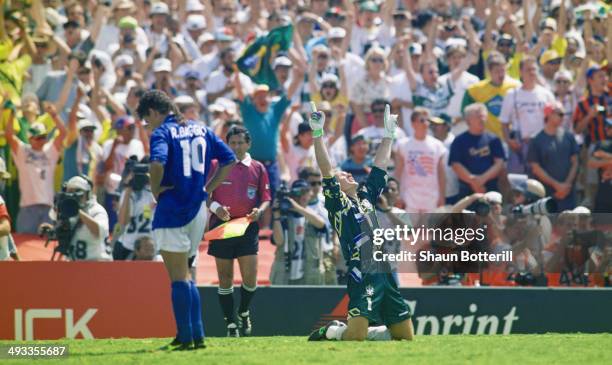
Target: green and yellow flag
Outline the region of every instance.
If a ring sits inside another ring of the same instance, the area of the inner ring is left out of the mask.
[[[268,85],[270,89],[274,89],[278,87],[278,81],[277,81],[272,68],[272,62],[280,51],[286,51],[290,48],[292,43],[293,28],[292,24],[275,28],[266,35],[255,39],[245,50],[236,63],[240,71],[250,77],[255,83]]]

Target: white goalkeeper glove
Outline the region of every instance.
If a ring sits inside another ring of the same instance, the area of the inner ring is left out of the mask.
[[[314,138],[323,137],[323,129],[325,121],[325,114],[317,111],[316,105],[314,102],[310,102],[311,109],[311,113],[309,121],[309,124],[312,130],[312,134]]]
[[[395,139],[397,134],[398,122],[398,115],[390,114],[390,105],[386,104],[385,108],[384,119],[384,125],[385,129],[384,134],[384,138]]]

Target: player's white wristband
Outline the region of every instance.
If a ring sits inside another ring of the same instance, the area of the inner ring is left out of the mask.
[[[215,213],[218,208],[222,207],[218,202],[214,201],[210,204],[209,210],[210,208],[211,212]]]

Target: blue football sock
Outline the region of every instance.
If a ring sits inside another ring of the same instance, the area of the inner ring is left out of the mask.
[[[183,343],[187,343],[192,341],[191,308],[191,295],[189,282],[185,281],[174,281],[172,284],[172,302],[174,315],[177,326],[178,335],[177,336],[178,340]]]
[[[190,281],[191,307],[191,325],[193,333],[193,340],[196,341],[202,340],[204,337],[204,333],[202,317],[201,310],[202,312],[200,297],[199,292],[196,286],[194,281]]]

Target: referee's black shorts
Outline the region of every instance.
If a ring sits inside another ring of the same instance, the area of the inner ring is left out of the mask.
[[[246,232],[243,236],[219,240],[214,240],[210,241],[208,249],[208,254],[217,258],[224,259],[233,259],[244,256],[255,255],[258,253],[259,239],[258,241],[259,227],[258,222],[252,222],[247,228]]]

